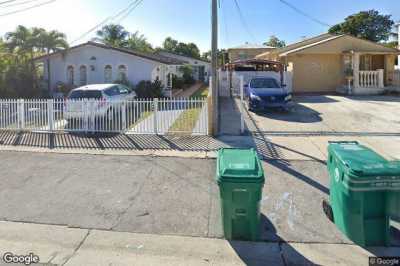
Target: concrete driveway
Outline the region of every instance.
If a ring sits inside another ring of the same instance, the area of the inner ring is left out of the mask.
[[[340,133],[347,134],[356,133],[362,135],[366,134],[371,135],[383,135],[392,133],[399,134],[400,130],[400,97],[390,96],[372,96],[354,97],[332,96],[299,96],[294,99],[296,103],[292,111],[288,113],[276,111],[268,111],[261,114],[253,114],[252,116],[256,122],[259,130],[266,133],[305,133],[309,132],[318,133]]]
[[[303,96],[294,98],[296,103],[291,112],[269,111],[261,113],[248,113],[246,120],[246,126],[252,135],[261,135],[276,146],[298,153],[305,153],[322,160],[326,160],[328,141],[343,141],[356,140],[380,153],[389,159],[400,159],[400,97],[392,96],[364,96],[354,97],[332,96]]]

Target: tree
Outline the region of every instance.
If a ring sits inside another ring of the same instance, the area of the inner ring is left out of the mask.
[[[386,46],[386,47],[393,48],[397,48],[398,46],[398,42],[396,41],[390,41],[392,42],[387,42],[382,44]]]
[[[286,42],[283,40],[281,40],[274,35],[272,35],[267,42],[264,43],[264,45],[278,48],[281,48],[286,46]]]
[[[356,14],[351,15],[346,18],[344,22],[333,26],[329,29],[329,33],[342,34],[348,34],[375,42],[384,41],[388,40],[391,33],[391,30],[395,22],[391,19],[391,15],[381,15],[378,11],[374,10],[370,10],[368,11],[362,11]]]
[[[152,46],[147,40],[143,34],[139,34],[138,30],[134,33],[129,35],[129,37],[127,40],[126,46],[127,48],[143,52],[147,52],[149,53],[154,51]]]
[[[1,46],[0,53],[5,54],[1,56],[0,65],[0,69],[2,73],[0,76],[0,86],[2,96],[24,96],[31,97],[37,95],[40,87],[37,76],[37,67],[32,59],[36,56],[44,54],[49,54],[60,49],[64,49],[68,46],[65,35],[57,31],[52,31],[48,32],[41,28],[27,28],[23,26],[18,26],[15,31],[9,32],[5,34],[5,42]],[[48,65],[48,73],[50,73],[49,64]]]
[[[178,45],[178,41],[171,38],[172,37],[168,37],[164,40],[163,45],[163,49],[167,50],[168,51],[175,52]]]
[[[96,32],[99,40],[104,44],[116,47],[125,47],[127,43],[127,39],[129,35],[129,32],[125,30],[123,26],[115,24],[110,24],[105,26],[100,30]]]
[[[200,51],[196,44],[192,43],[188,43],[178,42],[178,41],[171,38],[172,37],[167,37],[163,43],[163,47],[162,48],[167,51],[175,53],[181,55],[200,59],[201,58],[200,53]]]
[[[51,52],[56,52],[56,51],[68,48],[68,44],[66,40],[66,35],[60,32],[54,30],[49,32],[47,32],[43,29],[33,29],[34,37],[36,32],[36,37],[39,41],[40,49],[41,51],[46,53],[47,57],[47,71],[49,79],[50,79],[51,68],[50,65],[50,60],[49,56]],[[50,80],[48,82],[48,89],[50,92],[51,88]]]

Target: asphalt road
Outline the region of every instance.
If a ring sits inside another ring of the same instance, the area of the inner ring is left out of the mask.
[[[115,156],[72,154],[56,154],[13,152],[0,152],[1,167],[0,172],[0,220],[65,225],[72,227],[101,229],[128,232],[209,237],[222,237],[218,187],[214,180],[215,160],[136,156]],[[316,161],[294,161],[272,160],[264,162],[266,178],[261,205],[263,223],[262,228],[262,239],[271,241],[311,243],[350,243],[325,217],[321,208],[322,199],[329,197],[328,176],[324,163]]]

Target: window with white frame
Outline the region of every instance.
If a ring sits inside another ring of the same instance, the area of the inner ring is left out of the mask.
[[[66,74],[67,78],[67,82],[69,85],[73,85],[74,83],[74,67],[72,66],[68,66],[67,68],[67,72]]]
[[[127,80],[127,69],[125,65],[120,65],[118,68],[118,80]]]
[[[111,65],[107,65],[106,67],[105,65],[104,72],[104,79],[105,83],[111,83],[112,81],[112,67]]]
[[[80,85],[82,86],[87,84],[87,67],[85,65],[81,65],[79,70],[80,74]]]

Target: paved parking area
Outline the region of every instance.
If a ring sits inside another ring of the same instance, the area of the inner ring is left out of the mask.
[[[288,113],[276,111],[268,111],[261,114],[252,114],[251,117],[257,124],[257,130],[266,134],[281,134],[283,135],[297,133],[307,134],[340,135],[360,135],[377,136],[395,135],[400,136],[400,97],[394,96],[360,96],[356,97],[332,96],[298,96],[294,99],[296,103],[292,111]],[[250,130],[255,130],[250,126]]]

